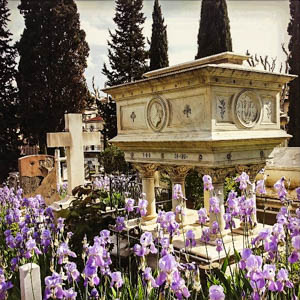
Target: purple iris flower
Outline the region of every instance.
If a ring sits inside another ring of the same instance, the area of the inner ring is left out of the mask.
[[[241,256],[241,261],[240,259],[239,265],[240,269],[244,270],[245,268],[246,270],[246,261],[251,254],[252,256],[252,250],[248,248],[244,248],[246,249],[243,249]]]
[[[152,275],[152,272],[150,267],[146,267],[143,274],[143,277],[145,281],[150,283],[151,287],[154,288],[158,287],[158,285],[155,281],[155,280]]]
[[[141,246],[137,244],[135,245],[133,250],[136,255],[141,257],[147,255],[151,252],[153,254],[157,253],[157,250],[153,242],[153,240],[152,233],[148,232],[146,232],[142,234],[140,240]]]
[[[119,288],[123,285],[123,281],[121,272],[114,272],[112,273],[111,274],[111,287],[114,286],[117,288]]]
[[[293,237],[292,240],[292,246],[295,250],[300,251],[300,235]]]
[[[212,285],[209,289],[209,298],[210,296],[209,300],[224,300],[225,298],[224,290],[222,286],[218,285]]]
[[[128,213],[133,211],[134,210],[134,206],[135,200],[131,198],[127,198],[126,200],[125,198],[125,208]]]
[[[231,214],[229,213],[225,213],[223,216],[225,223],[225,229],[229,229],[234,228],[236,227],[234,219],[233,219]]]
[[[287,286],[289,288],[293,288],[294,285],[293,284],[289,279],[288,275],[288,271],[284,268],[281,268],[278,272],[276,277],[277,281],[276,280],[277,290],[278,292],[282,292],[285,286]]]
[[[38,255],[42,254],[42,252],[37,248],[36,241],[34,239],[30,238],[26,243],[25,245],[26,247],[27,253],[26,251],[25,257],[28,258],[32,257],[34,253]]]
[[[194,230],[188,230],[186,233],[186,241],[185,246],[187,247],[191,246],[189,247],[195,247],[196,245],[195,235],[193,231]]]
[[[160,271],[159,275],[156,280],[156,282],[160,287],[167,279],[170,280],[172,276],[170,275],[172,274],[176,271],[178,271],[177,268],[178,264],[174,256],[170,254],[166,254],[166,255],[162,257],[159,261],[159,267]]]
[[[91,291],[90,295],[92,298],[93,299],[99,299],[100,297],[98,292],[96,288],[93,288]]]
[[[146,216],[147,212],[148,201],[145,199],[139,199],[138,203],[138,207],[137,210],[140,214],[142,216]]]
[[[190,292],[189,292],[187,287],[186,287],[184,279],[180,277],[180,275],[179,271],[175,271],[173,274],[171,289],[174,291],[176,298],[180,300],[184,298],[182,297],[189,298],[190,296]]]
[[[220,213],[220,202],[218,198],[216,197],[211,197],[209,203],[210,203],[210,207],[209,209],[210,213],[214,213],[216,214]]]
[[[124,230],[126,226],[125,225],[124,221],[125,221],[124,217],[122,217],[118,216],[116,219],[116,223],[115,227],[116,231],[120,232]]]
[[[218,238],[217,240],[216,238],[216,251],[219,253],[224,250],[223,245],[222,239]]]
[[[285,178],[283,177],[277,181],[274,185],[274,187],[278,194],[278,198],[279,197],[281,201],[284,201],[286,197],[287,193],[285,186]]]
[[[260,179],[262,180],[258,180],[256,184],[256,192],[257,192],[261,194],[266,194],[265,181],[264,179]]]
[[[80,277],[80,274],[75,263],[74,262],[70,262],[65,265],[66,272],[68,279],[69,282],[78,281]]]
[[[65,219],[63,218],[58,218],[57,223],[57,229],[62,232],[63,232],[64,228],[64,223]]]
[[[200,210],[199,208],[198,215],[198,219],[200,224],[202,225],[206,224],[206,223],[208,220],[207,212],[205,208],[201,208]]]
[[[200,239],[201,242],[208,243],[206,242],[210,241],[210,229],[208,228],[203,228],[202,231],[202,235]]]
[[[44,294],[44,299],[50,299],[48,298],[59,299],[64,299],[64,292],[62,287],[63,283],[63,281],[61,277],[58,273],[54,272],[53,271],[52,276],[47,276],[45,279],[45,284],[46,286]]]
[[[208,191],[212,191],[214,188],[212,184],[212,180],[211,176],[207,175],[205,175],[203,176],[204,190]]]
[[[68,261],[68,256],[76,258],[76,254],[72,251],[69,248],[68,244],[64,242],[62,242],[59,246],[57,250],[58,262],[58,264],[62,264],[67,261]]]
[[[3,269],[1,267],[0,269],[0,299],[7,299],[7,291],[13,287],[12,283],[10,281],[6,281]]]
[[[182,188],[181,184],[175,184],[173,188],[173,199],[179,200],[183,198],[183,195]]]
[[[210,232],[213,236],[214,235],[218,234],[220,230],[219,225],[217,221],[214,221],[211,226]]]
[[[240,190],[245,190],[247,188],[248,184],[252,184],[251,183],[249,179],[249,177],[245,172],[241,172],[243,173],[238,177],[236,178],[236,182],[239,182],[240,184],[239,186]]]
[[[64,290],[64,298],[62,299],[69,300],[76,300],[77,292],[76,292],[71,288],[67,290]]]

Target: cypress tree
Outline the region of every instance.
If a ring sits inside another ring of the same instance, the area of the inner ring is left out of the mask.
[[[290,22],[288,28],[288,33],[291,37],[290,38],[289,46],[290,54],[288,61],[290,68],[290,73],[300,76],[300,0],[290,0],[290,13],[291,17]],[[289,85],[289,109],[288,113],[290,118],[288,125],[288,133],[294,136],[289,140],[289,146],[300,147],[300,77],[293,80]]]
[[[25,28],[17,47],[20,57],[17,80],[21,105],[21,131],[30,144],[38,143],[42,153],[46,145],[46,132],[61,131],[64,126],[64,113],[75,113],[82,112],[85,106],[89,95],[84,76],[84,71],[87,66],[87,60],[89,48],[85,40],[85,32],[80,27],[79,14],[74,0],[48,0],[44,1],[28,0],[22,0],[18,8],[25,18]]]
[[[150,70],[154,70],[170,66],[169,65],[168,54],[167,26],[164,23],[164,19],[162,15],[161,7],[158,0],[154,0],[154,7],[152,16],[153,20],[152,29],[152,33],[150,49]]]
[[[232,51],[232,44],[230,31],[229,18],[228,16],[226,0],[202,0],[201,13],[200,25],[198,35],[198,50],[197,54],[195,58],[196,59],[216,54],[227,51]]]
[[[145,41],[142,31],[145,18],[142,12],[143,4],[143,0],[116,0],[116,11],[114,19],[113,19],[117,27],[115,33],[109,32],[111,39],[108,43],[108,54],[110,70],[105,63],[101,72],[107,77],[106,85],[111,86],[137,80],[142,78],[143,73],[147,71],[146,60],[148,54],[145,50]],[[116,105],[113,99],[109,99],[108,103],[100,103],[98,106],[100,114],[104,120],[104,127],[103,131],[107,140],[113,138],[117,133]]]
[[[115,33],[109,32],[111,39],[108,43],[109,48],[108,53],[109,62],[111,70],[104,64],[102,72],[107,78],[106,86],[111,86],[137,80],[142,78],[142,74],[147,70],[146,63],[147,53],[145,50],[145,41],[142,31],[145,18],[142,12],[143,4],[143,0],[116,0],[116,11],[114,19],[113,19],[117,26]]]
[[[17,158],[19,154],[18,148],[19,144],[18,133],[17,104],[18,105],[17,91],[14,85],[16,69],[15,70],[16,65],[15,61],[16,55],[16,49],[11,44],[12,41],[11,34],[7,28],[10,14],[7,5],[7,0],[2,0],[0,3],[0,180],[2,181],[6,176],[9,171],[17,167]]]

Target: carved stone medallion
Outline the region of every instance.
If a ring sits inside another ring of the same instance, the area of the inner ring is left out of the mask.
[[[167,123],[169,117],[169,113],[168,104],[166,100],[160,97],[155,97],[148,102],[146,109],[147,123],[148,125],[153,131],[158,132],[162,130],[165,126]]]
[[[257,94],[251,91],[244,91],[241,93],[236,97],[235,98],[233,102],[233,110],[234,118],[237,124],[245,128],[249,128],[253,127],[257,124],[259,120],[261,115],[261,111],[262,107],[261,102]]]

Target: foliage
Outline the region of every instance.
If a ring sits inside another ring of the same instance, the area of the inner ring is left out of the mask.
[[[227,51],[232,51],[232,45],[227,7],[226,0],[217,0],[213,1],[209,0],[203,0],[201,8],[201,16],[199,29],[198,36],[198,51],[195,59],[197,59]]]
[[[215,232],[207,226],[207,215],[204,209],[198,210],[199,224],[202,228],[202,236],[196,238],[194,231],[186,228],[176,221],[176,214],[183,213],[176,209],[176,213],[160,211],[153,232],[142,231],[140,219],[136,220],[136,230],[126,228],[125,223],[131,216],[136,217],[135,211],[145,217],[147,203],[143,194],[136,208],[134,199],[125,198],[125,208],[111,224],[116,223],[111,229],[98,231],[90,225],[96,235],[89,238],[83,237],[82,248],[79,253],[74,252],[74,247],[80,247],[80,240],[72,241],[72,232],[66,232],[72,228],[76,233],[88,220],[83,216],[87,213],[89,219],[97,222],[93,215],[98,213],[102,208],[94,206],[97,199],[105,198],[107,194],[107,181],[98,182],[95,187],[78,187],[73,192],[78,198],[71,212],[75,213],[75,218],[68,226],[62,218],[58,218],[55,223],[52,208],[46,208],[42,197],[22,198],[22,191],[5,188],[0,189],[0,299],[20,299],[18,267],[31,261],[40,264],[44,295],[44,299],[116,299],[124,300],[131,299],[197,299],[201,300],[250,299],[270,299],[274,300],[295,299],[300,296],[299,279],[300,255],[300,208],[296,210],[296,215],[291,215],[289,211],[290,201],[287,196],[285,179],[280,179],[274,186],[283,205],[277,216],[277,223],[272,226],[264,228],[256,235],[249,235],[249,230],[255,210],[254,203],[248,188],[251,183],[247,174],[243,173],[234,180],[239,186],[241,197],[233,192],[228,195],[225,223],[231,231],[234,227],[233,218],[240,218],[244,227],[243,249],[238,251],[234,242],[225,248],[223,237],[220,230]],[[205,246],[208,255],[208,242],[215,237],[217,232],[220,237],[216,239],[216,251],[220,253],[219,266],[214,268],[210,264],[201,281],[199,264],[193,260],[192,251],[194,247]],[[221,213],[210,175],[203,176],[204,189],[212,193],[210,204],[210,214]],[[122,269],[120,249],[120,240],[126,236],[130,245],[134,239],[134,245],[130,255],[122,260],[127,269]],[[184,201],[181,189],[178,184],[174,189],[174,197],[183,205]],[[178,249],[173,245],[174,237],[179,235],[184,241],[182,248]],[[261,193],[264,189],[264,180],[257,182],[256,189]],[[151,255],[158,269],[152,270],[149,265]],[[113,256],[117,258],[118,264],[113,264]],[[296,191],[300,201],[300,186]],[[93,213],[88,209],[94,207]],[[228,252],[232,246],[233,252]],[[132,234],[134,230],[138,235]]]
[[[11,34],[7,28],[10,14],[9,12],[7,0],[0,1],[0,80],[0,182],[6,178],[9,171],[15,170],[17,166],[17,159],[19,155],[18,145],[19,147],[18,130],[18,120],[17,116],[18,102],[17,91],[14,85],[14,83],[16,72],[15,66],[16,50],[11,44],[12,41]]]
[[[81,28],[75,0],[60,0],[46,1],[22,0],[18,7],[25,20],[25,28],[20,40],[17,44],[20,59],[18,68],[17,83],[19,90],[21,108],[20,112],[21,124],[21,132],[30,144],[39,144],[41,151],[45,151],[46,143],[46,132],[61,131],[64,127],[64,114],[82,112],[88,99],[88,91],[84,76],[89,51],[89,47],[85,40],[86,34]]]
[[[164,23],[164,19],[162,15],[161,8],[158,0],[154,0],[154,7],[152,15],[153,20],[151,41],[149,53],[150,59],[150,70],[154,70],[170,66],[169,65],[168,54],[167,26]]]
[[[198,209],[204,206],[203,199],[203,183],[202,179],[198,177],[198,172],[194,170],[191,170],[187,175],[185,180],[185,184],[186,198],[194,203],[194,209]]]
[[[117,135],[117,125],[116,106],[116,102],[110,97],[108,97],[107,101],[98,101],[97,103],[99,115],[101,116],[104,121],[103,128],[101,131],[102,136],[103,134],[104,140],[104,148],[105,150],[108,146],[109,147],[107,142],[111,139]]]
[[[131,170],[130,165],[130,164],[126,162],[124,156],[124,152],[117,147],[113,145],[108,146],[104,151],[99,154],[99,159],[100,163],[104,168],[105,173],[108,174],[117,173],[126,174]]]
[[[294,74],[299,76],[289,83],[289,109],[288,113],[290,118],[288,125],[288,133],[294,136],[289,140],[289,146],[300,147],[300,104],[299,100],[300,96],[300,39],[300,31],[299,33],[300,19],[299,13],[300,7],[300,2],[298,1],[290,0],[290,9],[291,19],[288,28],[288,33],[291,37],[289,43],[289,47],[290,55],[288,61],[290,68],[290,73]]]
[[[145,50],[145,43],[142,31],[145,18],[142,12],[143,0],[116,0],[116,11],[114,19],[117,28],[115,33],[109,32],[111,39],[108,43],[109,48],[108,51],[108,57],[111,70],[109,70],[105,63],[102,72],[108,79],[106,83],[109,86],[130,82],[142,78],[143,73],[147,70],[146,63],[147,53]]]

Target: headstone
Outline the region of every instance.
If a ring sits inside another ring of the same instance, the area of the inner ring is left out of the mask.
[[[82,132],[83,125],[82,122],[82,114],[65,114],[65,132],[55,133],[47,133],[47,147],[66,147],[67,164],[68,176],[68,194],[71,195],[73,189],[77,186],[84,184],[84,146],[89,145],[96,145],[100,144],[100,132]]]
[[[55,164],[54,157],[47,155],[32,155],[19,158],[18,163],[20,180],[20,184],[22,188],[25,195],[32,195],[41,184],[43,180],[50,172],[54,168]]]
[[[21,296],[21,300],[42,300],[41,282],[40,273],[40,268],[37,264],[33,263],[29,263],[20,267],[19,271],[20,273],[20,280]]]

